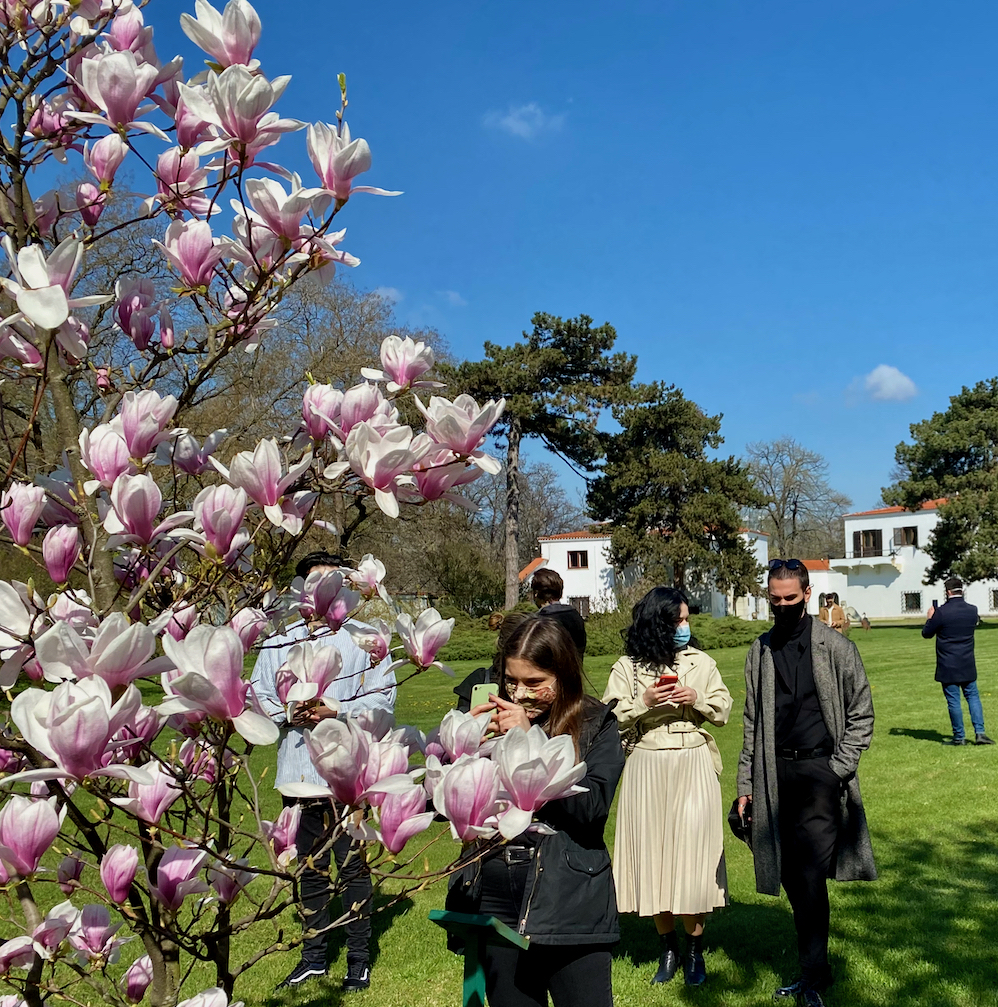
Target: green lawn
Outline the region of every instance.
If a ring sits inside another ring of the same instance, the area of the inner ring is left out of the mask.
[[[933,650],[914,626],[853,633],[870,674],[877,714],[875,742],[861,763],[860,776],[881,876],[879,883],[831,884],[833,964],[841,979],[828,995],[828,1004],[843,1007],[981,1007],[998,1004],[994,958],[998,929],[998,811],[995,807],[998,748],[942,746],[950,728],[940,687],[932,680]],[[615,1003],[645,1007],[686,1003],[735,1007],[766,1004],[780,981],[793,977],[795,962],[794,934],[787,901],[756,895],[749,851],[728,834],[727,853],[732,905],[709,919],[705,942],[710,979],[702,990],[687,993],[680,978],[665,988],[648,985],[658,950],[651,922],[623,917],[623,940],[614,953]],[[449,1007],[460,1003],[461,961],[444,949],[443,932],[426,921],[428,911],[443,904],[444,892],[438,885],[377,916],[372,990],[352,1001],[374,1007]],[[247,975],[235,992],[249,1004],[338,1004],[346,956],[341,950],[330,977],[296,993],[270,992],[294,962],[292,954],[270,956]],[[734,796],[734,766],[740,746],[744,651],[731,648],[714,654],[735,700],[735,721],[715,733],[726,764],[721,783],[726,810]],[[398,720],[432,727],[452,703],[452,681],[438,675],[410,683],[399,692]],[[980,630],[977,645],[981,692],[991,733],[998,734],[998,625]],[[601,689],[613,659],[596,657],[585,662],[595,688]],[[447,839],[430,853],[431,862],[441,862],[453,848]],[[474,665],[470,662],[455,668],[460,677]],[[606,834],[612,843],[613,819]]]

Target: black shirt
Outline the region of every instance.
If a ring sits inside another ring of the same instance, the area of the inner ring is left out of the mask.
[[[584,621],[580,613],[572,606],[559,603],[552,603],[539,608],[539,615],[553,619],[561,623],[571,636],[581,657],[584,657],[587,643],[587,635]]]
[[[833,743],[822,716],[814,682],[811,648],[812,618],[805,615],[787,635],[772,631],[770,645],[776,671],[776,694],[775,703],[777,748],[810,749],[825,747],[831,748]]]

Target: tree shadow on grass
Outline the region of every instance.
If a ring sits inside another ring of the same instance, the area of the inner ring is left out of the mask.
[[[888,733],[893,736],[900,736],[909,737],[916,740],[927,741],[938,743],[942,743],[949,740],[952,736],[933,730],[892,727]]]
[[[829,1003],[865,1007],[889,1003],[916,1007],[948,1007],[998,1004],[995,987],[994,940],[998,927],[998,819],[968,825],[933,824],[932,838],[882,842],[877,847],[881,881],[839,886],[832,908],[832,935],[850,946],[849,959]]]
[[[309,1003],[320,1003],[325,1007],[337,1007],[345,1001],[356,1003],[355,995],[344,993],[341,987],[342,975],[335,971],[336,963],[345,947],[346,937],[345,927],[338,927],[331,932],[327,949],[327,960],[333,963],[328,976],[306,980],[300,989],[288,989],[276,990],[262,1001],[264,1007],[282,1007],[302,1005]],[[372,935],[370,947],[372,973],[380,954],[380,940],[391,927],[395,918],[411,909],[414,903],[412,899],[405,897],[393,902],[390,896],[382,896],[375,893],[375,911],[372,917]],[[288,971],[298,962],[298,949],[288,955]],[[338,896],[333,900],[333,913],[337,912]]]

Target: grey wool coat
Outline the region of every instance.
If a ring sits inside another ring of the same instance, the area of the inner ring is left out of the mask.
[[[856,772],[861,755],[869,746],[873,734],[874,712],[869,684],[859,652],[853,643],[818,620],[812,619],[811,647],[814,679],[822,716],[836,746],[829,765],[843,781],[842,810],[834,875],[835,880],[876,880],[876,869]],[[760,893],[779,895],[781,871],[777,774],[775,744],[775,668],[767,632],[753,643],[745,663],[746,697],[743,722],[744,739],[738,765],[737,784],[739,796],[752,795],[752,841],[757,889]]]

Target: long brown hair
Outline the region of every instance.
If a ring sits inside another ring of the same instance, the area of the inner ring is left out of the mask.
[[[530,615],[522,621],[505,641],[499,655],[499,686],[503,698],[509,699],[505,668],[508,659],[521,659],[544,671],[554,675],[558,684],[555,698],[545,728],[549,736],[567,734],[571,736],[578,752],[585,714],[595,701],[585,693],[583,685],[583,670],[581,657],[569,633],[559,621],[539,615]]]

